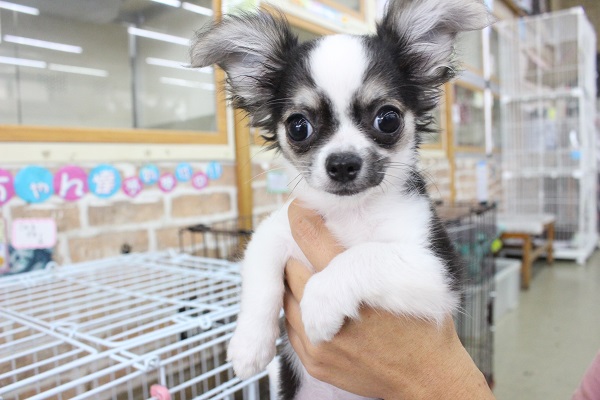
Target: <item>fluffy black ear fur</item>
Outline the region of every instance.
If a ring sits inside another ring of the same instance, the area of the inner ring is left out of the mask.
[[[481,29],[493,23],[491,15],[481,0],[389,0],[385,15],[377,27],[377,36],[387,43],[395,54],[396,62],[400,69],[406,74],[406,78],[414,85],[421,88],[423,108],[430,110],[436,106],[439,96],[439,87],[455,77],[460,67],[454,53],[455,37],[461,32]]]
[[[255,126],[260,126],[260,122],[271,117],[268,105],[275,96],[281,73],[287,64],[288,55],[298,44],[298,39],[291,31],[287,22],[282,15],[274,16],[264,10],[254,13],[246,13],[239,15],[226,16],[223,20],[197,32],[190,49],[191,67],[197,68],[216,64],[226,72],[234,107],[242,109],[249,113]]]

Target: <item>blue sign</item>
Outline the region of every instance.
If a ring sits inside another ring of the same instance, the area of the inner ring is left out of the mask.
[[[88,176],[88,186],[90,192],[101,198],[108,198],[113,196],[120,190],[122,183],[120,172],[114,167],[110,165],[102,164],[93,169]]]
[[[14,180],[15,191],[19,197],[29,203],[41,203],[49,199],[54,194],[53,181],[53,175],[48,169],[37,166],[28,166],[18,172]]]
[[[142,167],[139,173],[140,180],[146,185],[152,185],[157,183],[160,177],[160,172],[157,166],[152,164]]]
[[[222,165],[218,162],[213,161],[209,163],[207,167],[206,174],[211,180],[215,180],[219,179],[222,175],[223,171]]]
[[[180,182],[189,182],[193,174],[193,170],[192,166],[188,163],[181,163],[177,165],[175,173],[176,179]]]

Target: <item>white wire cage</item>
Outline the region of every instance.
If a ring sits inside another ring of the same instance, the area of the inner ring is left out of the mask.
[[[503,212],[511,214],[551,214],[555,216],[555,257],[585,262],[597,244],[595,200],[597,167],[595,161],[596,33],[581,7],[579,7],[554,13],[500,22],[497,26],[500,34],[502,113]]]
[[[276,398],[266,371],[244,382],[236,378],[225,356],[225,349],[234,329],[240,293],[240,278],[237,264],[169,252],[122,257],[29,273],[0,280],[0,399],[11,399],[178,399],[242,399],[247,400]]]

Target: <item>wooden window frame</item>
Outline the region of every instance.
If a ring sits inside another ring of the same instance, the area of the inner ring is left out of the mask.
[[[215,66],[214,78],[216,87],[215,95],[216,99],[215,112],[217,130],[213,132],[201,131],[163,130],[126,128],[98,128],[76,127],[46,126],[0,124],[0,142],[21,142],[72,143],[125,143],[148,144],[189,144],[222,145],[228,145],[226,100],[224,89],[225,73]],[[222,16],[222,0],[212,0],[214,19],[219,20]]]

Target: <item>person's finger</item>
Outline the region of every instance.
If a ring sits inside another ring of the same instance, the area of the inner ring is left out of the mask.
[[[327,229],[323,220],[319,215],[312,211],[302,207],[295,201],[290,204],[288,211],[288,216],[293,237],[296,242],[304,254],[317,272],[322,271],[330,262],[333,258],[344,251],[343,247],[339,245],[333,236]]]
[[[294,259],[289,259],[285,269],[286,281],[292,293],[298,302],[302,299],[305,285],[309,279],[312,275],[308,268],[303,264],[299,261]]]

